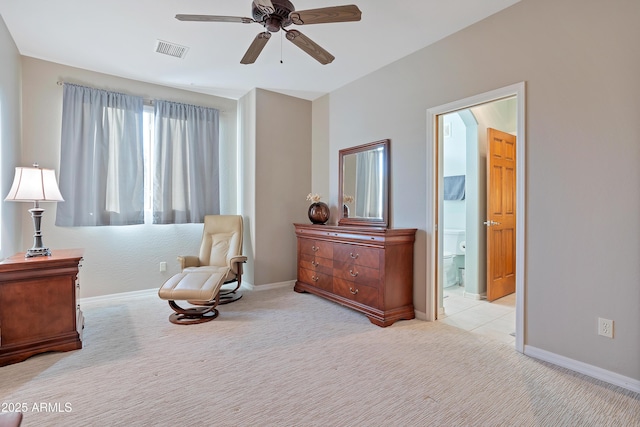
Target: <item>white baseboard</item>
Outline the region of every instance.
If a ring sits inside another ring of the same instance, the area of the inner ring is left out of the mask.
[[[428,321],[427,315],[425,312],[421,312],[416,310],[414,310],[415,318],[419,320],[426,321]]]
[[[292,289],[295,283],[295,280],[288,281],[261,285],[254,285],[249,283],[243,282],[242,287],[251,290],[257,290],[255,291],[263,290],[267,290],[286,287],[291,287]]]
[[[158,288],[154,288],[142,290],[131,291],[119,293],[111,294],[80,298],[78,300],[79,303],[87,303],[101,301],[120,300],[125,299],[129,299],[130,297],[149,294],[157,294],[159,287]]]
[[[466,298],[477,300],[481,300],[486,299],[486,293],[476,294],[465,291],[463,293],[463,297]]]
[[[95,296],[91,297],[79,298],[79,303],[87,303],[99,301],[104,301],[128,299],[134,296],[152,294],[157,294],[159,287],[148,289],[124,292],[120,293],[111,294]],[[251,290],[265,290],[286,287],[294,288],[295,280],[289,281],[255,286],[255,285],[243,281],[240,289]]]
[[[640,394],[640,381],[632,378],[572,359],[531,346],[525,345],[524,350],[524,354],[530,357],[538,359],[588,376],[611,384]]]

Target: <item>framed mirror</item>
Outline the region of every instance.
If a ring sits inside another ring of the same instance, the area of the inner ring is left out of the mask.
[[[339,202],[342,202],[338,224],[343,225],[382,227],[387,228],[389,224],[388,220],[389,204],[389,175],[390,139],[383,140],[345,149],[339,151]]]

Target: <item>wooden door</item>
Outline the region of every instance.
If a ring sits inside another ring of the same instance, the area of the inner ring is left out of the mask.
[[[487,300],[492,301],[515,292],[516,231],[516,136],[489,128],[487,142],[487,219],[485,223],[487,227]]]

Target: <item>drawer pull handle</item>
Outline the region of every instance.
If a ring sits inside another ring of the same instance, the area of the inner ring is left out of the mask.
[[[315,253],[316,252],[319,250],[319,247],[317,247],[314,245],[313,247],[312,245],[312,249]]]
[[[312,276],[312,280],[315,282],[317,282],[319,279],[319,277],[317,276]]]
[[[355,289],[355,290],[351,287],[350,286],[349,290],[351,294],[356,295],[358,293],[358,289]]]
[[[350,257],[353,259],[357,259],[359,256],[359,254],[355,253],[357,254],[350,253]]]
[[[315,267],[316,267],[320,264],[314,260],[314,261],[311,262],[311,264]]]
[[[357,277],[359,273],[357,272],[354,273],[353,270],[349,270],[350,275],[353,277]]]

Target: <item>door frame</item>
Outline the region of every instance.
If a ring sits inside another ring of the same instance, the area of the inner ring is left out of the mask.
[[[427,166],[426,187],[427,192],[426,197],[428,208],[426,214],[427,246],[426,315],[427,321],[435,321],[437,317],[437,248],[438,236],[442,231],[437,229],[438,210],[437,189],[439,173],[438,162],[438,154],[441,149],[437,134],[438,130],[437,121],[438,116],[509,97],[516,96],[517,113],[516,138],[518,145],[516,155],[516,262],[516,325],[515,348],[518,352],[523,353],[525,340],[524,333],[525,327],[524,323],[525,289],[524,275],[525,267],[525,192],[526,188],[525,173],[525,156],[526,152],[525,127],[525,81],[442,105],[427,109],[426,162]]]

